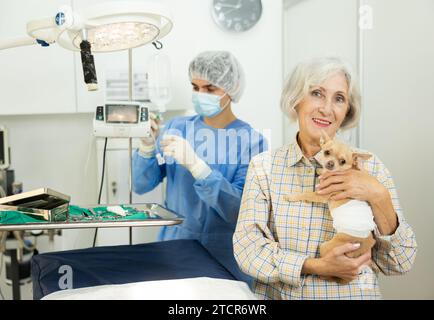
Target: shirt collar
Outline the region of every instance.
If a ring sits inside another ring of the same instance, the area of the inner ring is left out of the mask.
[[[289,145],[287,157],[287,165],[289,166],[293,166],[303,159],[304,155],[303,155],[302,151],[297,142],[297,134]]]
[[[297,133],[290,144],[288,148],[287,163],[288,166],[293,166],[299,162],[301,161],[305,164],[314,164],[315,161],[318,165],[319,164],[318,157],[319,153],[318,153],[310,159],[305,156],[302,151],[297,141],[298,131]]]

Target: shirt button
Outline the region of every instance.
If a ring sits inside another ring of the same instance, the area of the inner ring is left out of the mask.
[[[312,174],[313,173],[313,169],[308,169],[307,172],[308,174]]]

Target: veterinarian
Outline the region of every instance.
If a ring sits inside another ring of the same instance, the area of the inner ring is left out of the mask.
[[[378,272],[388,275],[404,274],[410,270],[415,259],[417,246],[414,233],[404,218],[392,177],[385,165],[375,155],[361,164],[365,171],[351,169],[338,173],[325,173],[320,180],[315,170],[319,168],[317,156],[320,150],[319,142],[322,129],[332,138],[340,130],[345,130],[357,126],[361,107],[360,91],[355,76],[344,62],[336,58],[321,58],[298,64],[286,83],[281,98],[281,108],[290,119],[298,120],[299,130],[293,142],[274,151],[261,154],[253,158],[248,170],[237,227],[233,237],[235,257],[242,270],[255,278],[253,288],[257,296],[266,299],[381,299],[378,281]],[[318,246],[332,238],[335,233],[327,204],[303,202],[289,202],[284,200],[285,195],[315,190],[320,194],[336,193],[335,200],[349,198],[369,202],[377,225],[373,232],[376,243],[372,251],[357,258],[350,258],[345,255],[358,248],[357,244],[350,243],[337,247],[320,259]],[[331,276],[352,281],[345,285],[322,279]]]
[[[136,193],[141,194],[153,190],[166,176],[167,180],[165,206],[185,218],[181,225],[162,227],[159,240],[186,239],[196,239],[222,264],[239,280],[249,282],[250,277],[240,271],[233,254],[232,237],[236,225],[246,173],[251,157],[266,150],[266,140],[248,124],[235,116],[232,110],[232,102],[237,103],[241,98],[245,85],[244,75],[241,65],[231,53],[224,51],[207,51],[196,56],[189,66],[189,76],[193,89],[192,101],[197,114],[193,116],[175,118],[165,124],[163,132],[158,133],[158,121],[154,119],[152,125],[156,141],[151,138],[141,140],[140,148],[133,154],[133,188]],[[164,157],[166,163],[161,163],[157,157],[161,153]]]

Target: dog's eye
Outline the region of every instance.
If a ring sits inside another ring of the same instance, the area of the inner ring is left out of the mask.
[[[325,150],[324,153],[324,155],[329,156],[330,155],[330,151],[329,150]]]
[[[344,159],[340,159],[342,160],[339,160],[340,165],[344,165],[346,162],[346,160]]]

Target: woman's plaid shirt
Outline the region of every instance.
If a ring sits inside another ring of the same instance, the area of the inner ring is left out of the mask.
[[[289,202],[284,199],[285,195],[314,190],[314,186],[318,183],[315,171],[319,165],[315,158],[309,160],[303,154],[296,141],[290,144],[282,147],[273,152],[261,153],[251,160],[247,175],[237,226],[233,237],[235,257],[242,270],[255,278],[254,290],[258,297],[265,299],[381,299],[377,277],[379,272],[389,275],[402,274],[409,271],[415,259],[417,246],[415,236],[411,228],[405,221],[391,175],[382,162],[375,156],[364,162],[363,167],[389,190],[400,225],[392,236],[382,236],[377,229],[373,231],[377,242],[372,252],[373,267],[364,269],[358,278],[347,285],[343,285],[323,280],[315,275],[302,275],[301,271],[305,258],[319,258],[319,245],[331,239],[335,233],[327,204],[300,202]]]

